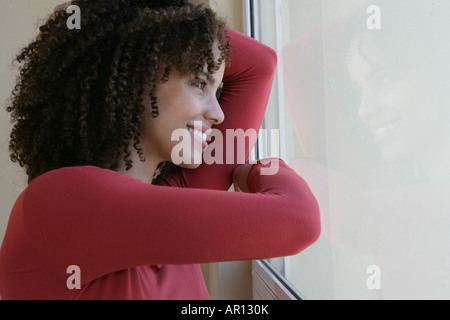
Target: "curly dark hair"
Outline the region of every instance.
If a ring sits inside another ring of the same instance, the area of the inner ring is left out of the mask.
[[[68,29],[66,22],[70,15],[64,10],[54,12],[54,17],[39,28],[41,32],[37,40],[22,49],[15,59],[20,65],[20,73],[6,109],[10,112],[13,125],[9,147],[11,160],[25,167],[29,182],[36,177],[51,170],[69,166],[91,165],[114,170],[118,169],[120,160],[124,160],[128,170],[132,167],[129,146],[133,145],[144,162],[143,152],[140,146],[140,120],[147,116],[158,117],[159,111],[155,90],[157,83],[167,81],[173,68],[183,75],[194,75],[198,77],[206,65],[210,74],[216,72],[222,64],[230,59],[230,40],[225,27],[225,22],[211,9],[182,0],[76,0],[71,2],[81,9],[81,29]],[[149,88],[152,113],[144,115],[143,94]],[[212,51],[217,40],[222,56],[217,61]]]

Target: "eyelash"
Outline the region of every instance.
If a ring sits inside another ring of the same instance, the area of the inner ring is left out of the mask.
[[[200,80],[197,84],[197,88],[198,88],[203,91],[204,91],[207,85],[208,84],[204,81]],[[201,88],[199,87],[202,86]]]
[[[216,98],[218,101],[222,93],[223,89],[223,83],[221,83],[221,84],[217,90],[216,93]]]
[[[377,85],[382,86],[380,85],[385,85],[391,83],[393,80],[391,76],[389,75],[379,75],[375,80]]]
[[[205,92],[205,89],[208,83],[206,81],[202,80],[198,80],[194,82],[193,85],[195,87],[203,92]],[[223,82],[219,87],[216,92],[216,96],[217,100],[218,100],[222,92],[223,88]]]
[[[202,90],[200,91],[204,92],[207,85],[207,82],[203,80],[198,79],[194,81],[193,81],[192,85],[197,89]]]

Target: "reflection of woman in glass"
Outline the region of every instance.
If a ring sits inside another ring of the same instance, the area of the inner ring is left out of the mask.
[[[351,17],[335,21],[293,43],[285,52],[285,77],[287,105],[306,156],[291,162],[292,166],[305,177],[318,197],[321,208],[324,238],[343,251],[355,253],[355,260],[346,261],[336,253],[339,258],[336,268],[345,272],[364,272],[370,263],[381,267],[381,290],[372,292],[380,298],[449,298],[450,240],[448,234],[450,223],[450,125],[449,63],[450,49],[447,39],[450,26],[448,15],[450,8],[448,1],[370,1],[357,7]],[[367,29],[367,6],[377,4],[381,11],[381,30]],[[356,277],[347,282],[352,291],[369,292],[361,282],[352,282]],[[355,270],[355,261],[359,261],[360,255],[365,257],[369,256],[371,261]],[[316,135],[306,132],[305,127],[318,131]]]
[[[359,33],[352,37],[348,52],[347,66],[350,77],[360,90],[360,99],[358,114],[362,122],[370,132],[384,159],[398,168],[411,180],[437,180],[450,178],[450,129],[448,125],[450,118],[450,109],[446,92],[448,85],[448,56],[450,48],[443,37],[449,26],[445,1],[410,1],[406,4],[402,2],[382,1],[378,3],[382,12],[382,28],[378,30],[371,30],[364,28],[364,24],[352,25],[354,31]],[[361,19],[368,17],[360,15]]]
[[[448,297],[448,291],[442,289],[449,284],[448,273],[450,265],[448,228],[450,224],[448,193],[450,189],[450,110],[448,88],[450,83],[448,79],[450,47],[447,40],[449,27],[448,14],[450,7],[447,0],[423,1],[377,1],[369,3],[378,5],[381,11],[381,30],[372,30],[364,27],[368,15],[362,9],[349,26],[346,65],[349,77],[356,86],[359,97],[357,113],[384,160],[401,173],[412,185],[397,186],[393,184],[385,188],[365,193],[363,212],[372,223],[373,247],[377,262],[390,282],[386,283],[383,297],[427,297],[441,298]]]

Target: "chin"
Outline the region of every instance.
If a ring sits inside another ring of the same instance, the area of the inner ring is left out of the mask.
[[[182,163],[178,165],[179,167],[187,169],[196,169],[201,165],[199,164],[194,164],[196,163],[188,164]]]
[[[197,159],[196,158],[194,162],[194,159],[187,158],[179,158],[175,159],[171,159],[171,162],[179,167],[187,169],[195,169],[199,167],[202,163],[202,158]]]
[[[180,150],[176,149],[171,155],[171,162],[180,167],[188,169],[195,169],[199,167],[203,162],[203,150],[199,146],[194,146],[194,148],[189,150],[189,148],[184,148],[180,154]]]
[[[408,147],[407,145],[403,144],[391,144],[393,145],[385,146],[381,146],[380,149],[381,154],[384,160],[391,163],[401,162],[406,161],[412,157],[412,152]]]

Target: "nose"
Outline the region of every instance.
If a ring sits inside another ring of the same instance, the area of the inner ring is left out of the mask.
[[[211,123],[213,125],[217,125],[221,124],[224,120],[225,116],[221,107],[216,97],[211,97],[210,101],[208,101],[208,104],[204,114],[205,119]]]
[[[366,119],[374,114],[378,112],[379,107],[378,106],[378,102],[375,96],[367,92],[363,92],[360,98],[360,102],[358,110],[358,114],[359,116],[362,120]]]

